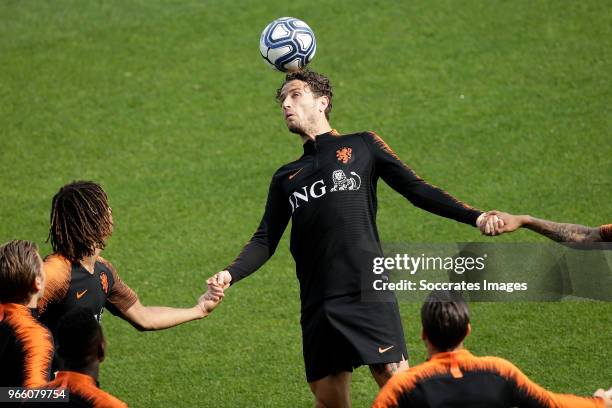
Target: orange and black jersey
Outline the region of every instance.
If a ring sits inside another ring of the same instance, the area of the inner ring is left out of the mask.
[[[82,307],[90,310],[99,322],[105,307],[114,314],[121,315],[137,301],[137,295],[119,277],[113,266],[107,261],[101,257],[95,262],[93,275],[80,264],[73,264],[65,258],[56,254],[45,257],[44,266],[46,277],[46,285],[43,297],[39,300],[38,307],[41,317],[41,321],[47,325],[54,335],[58,321],[65,313],[75,307]]]
[[[376,191],[378,179],[382,178],[386,183],[416,206],[430,212],[474,226],[481,211],[470,208],[438,188],[426,182],[400,160],[384,141],[374,133],[365,132],[340,136],[334,130],[304,143],[304,153],[298,160],[281,167],[272,178],[264,215],[257,230],[235,261],[227,268],[234,283],[257,270],[271,257],[290,219],[292,224],[290,249],[296,263],[296,270],[301,289],[302,309],[326,298],[360,292],[363,284],[367,287],[367,281],[362,282],[362,278],[372,278],[373,258],[383,256],[376,225],[377,199]]]
[[[565,394],[555,394],[534,383],[512,364],[504,359],[493,357],[475,357],[465,349],[459,351],[436,354],[427,362],[392,377],[382,389],[373,404],[373,408],[434,408],[438,407],[495,408],[523,407],[536,408],[604,408],[604,402],[599,398],[586,398]]]
[[[41,386],[47,382],[49,378],[54,349],[52,337],[48,329],[39,323],[35,315],[36,312],[23,305],[8,303],[0,305],[0,387],[25,387],[29,388]]]
[[[71,371],[61,371],[57,373],[55,380],[41,387],[47,389],[66,389],[69,396],[69,402],[41,403],[36,403],[26,404],[23,406],[42,407],[40,406],[59,407],[98,408],[126,408],[127,404],[99,388],[94,378],[88,375]]]
[[[612,224],[606,224],[608,225],[604,225],[600,226],[600,234],[603,242],[612,242]]]

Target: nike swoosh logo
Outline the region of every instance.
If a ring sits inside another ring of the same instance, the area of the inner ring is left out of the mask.
[[[79,292],[76,293],[76,298],[79,299],[83,297],[87,291],[87,288],[86,290]]]
[[[386,348],[379,347],[378,351],[379,351],[380,354],[382,354],[393,348],[395,346],[391,345],[393,346],[390,346]]]
[[[299,170],[292,174],[288,176],[289,180],[290,180],[295,177],[298,173],[300,173],[303,168],[300,168]]]

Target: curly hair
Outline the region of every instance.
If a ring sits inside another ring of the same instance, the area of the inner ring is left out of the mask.
[[[306,70],[302,70],[287,74],[283,83],[276,91],[276,100],[281,104],[281,92],[283,87],[290,81],[297,80],[305,82],[316,97],[326,96],[329,101],[328,105],[325,111],[326,118],[328,119],[332,108],[332,99],[333,95],[331,83],[327,77],[314,71]]]
[[[50,227],[48,239],[51,243],[54,252],[63,256],[75,264],[85,257],[93,255],[96,248],[104,249],[107,238],[111,235],[113,226],[111,211],[106,194],[100,185],[90,181],[76,181],[62,187],[53,198],[50,219]]]

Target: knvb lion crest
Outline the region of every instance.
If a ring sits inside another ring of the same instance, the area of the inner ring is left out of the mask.
[[[348,147],[342,147],[336,151],[336,156],[337,160],[343,164],[347,164],[351,161],[352,157],[352,148]]]
[[[108,294],[108,289],[109,291],[108,284],[108,280],[107,276],[105,272],[101,272],[100,275],[100,279],[102,288],[105,294]]]
[[[330,190],[331,192],[348,190],[349,191],[355,190],[359,190],[361,184],[361,180],[358,174],[354,172],[350,172],[350,174],[356,177],[347,178],[347,177],[343,170],[337,170],[332,173],[332,178],[334,185]]]

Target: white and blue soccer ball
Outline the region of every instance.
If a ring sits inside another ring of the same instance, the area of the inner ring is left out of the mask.
[[[303,69],[314,57],[316,50],[316,42],[314,34],[312,30],[304,21],[291,17],[283,17],[275,20],[266,26],[261,35],[260,42],[260,52],[266,64],[275,69],[284,72],[293,72]]]

